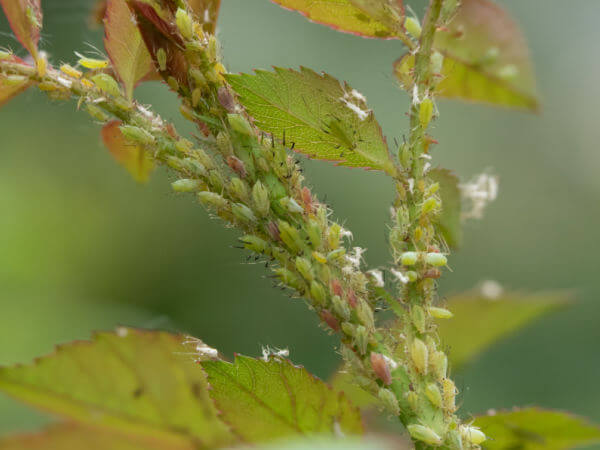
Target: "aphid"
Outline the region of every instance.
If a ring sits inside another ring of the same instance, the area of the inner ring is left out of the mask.
[[[328,253],[326,257],[328,261],[332,261],[336,260],[340,258],[346,254],[346,250],[344,247],[340,247]]]
[[[321,264],[323,264],[327,263],[327,259],[326,256],[321,253],[317,251],[313,251],[311,254],[314,259]]]
[[[230,124],[231,128],[241,134],[251,136],[255,133],[254,132],[248,121],[244,117],[239,114],[229,113],[227,116],[229,124]]]
[[[426,375],[428,371],[428,349],[425,343],[419,338],[415,338],[411,344],[410,348],[410,352],[412,360],[416,370],[420,373]]]
[[[326,301],[326,293],[324,288],[322,284],[318,282],[313,280],[310,285],[310,292],[311,296],[317,303],[321,305],[325,305]]]
[[[36,13],[36,12],[32,6],[27,6],[26,11],[26,15],[27,19],[32,26],[38,29],[41,28],[41,24],[37,14]]]
[[[256,236],[252,235],[246,235],[240,238],[240,240],[246,249],[253,251],[257,253],[266,253],[268,248],[269,248],[269,244],[264,240]]]
[[[419,22],[416,18],[410,17],[406,17],[404,24],[404,27],[409,34],[415,39],[419,39],[421,34],[421,26]]]
[[[236,106],[234,98],[232,94],[227,87],[221,86],[217,92],[217,97],[220,104],[230,113],[234,113],[236,110]]]
[[[226,207],[228,204],[227,200],[220,195],[212,192],[207,191],[203,191],[198,193],[198,198],[200,202],[206,206],[216,207],[217,209]]]
[[[353,289],[351,287],[347,292],[347,300],[349,304],[352,308],[356,308],[358,301],[355,293]]]
[[[123,136],[128,139],[142,144],[147,145],[152,144],[155,140],[154,136],[147,131],[141,128],[135,126],[129,125],[121,125],[119,128]]]
[[[121,97],[121,91],[119,85],[115,79],[109,75],[105,73],[99,73],[91,77],[92,80],[97,87],[104,92],[114,97]]]
[[[82,74],[82,72],[74,68],[68,64],[63,64],[60,66],[60,70],[65,74],[69,76],[77,79],[81,78]]]
[[[437,279],[441,277],[442,273],[439,269],[435,268],[434,268],[426,271],[423,275],[424,278],[435,279]]]
[[[415,252],[411,251],[409,252],[405,252],[401,255],[400,260],[402,264],[403,265],[408,266],[416,264],[418,258],[418,254]]]
[[[447,260],[446,256],[440,253],[433,252],[431,253],[427,253],[425,259],[426,263],[437,267],[444,266],[447,264]]]
[[[436,350],[431,353],[429,359],[429,363],[433,372],[438,380],[442,380],[446,378],[447,372],[448,362],[447,357],[443,351]]]
[[[461,428],[461,432],[463,439],[472,443],[472,444],[479,445],[483,443],[487,438],[486,436],[479,428],[471,426],[466,426],[462,425]]]
[[[437,51],[433,51],[432,55],[431,56],[431,64],[432,72],[435,74],[440,74],[442,71],[443,67],[444,57],[441,53]]]
[[[437,446],[442,444],[443,440],[435,431],[428,427],[418,424],[411,424],[406,427],[408,431],[412,438],[422,441],[427,444]]]
[[[360,354],[362,355],[366,354],[367,351],[369,338],[367,328],[362,325],[357,326],[354,338],[354,342]]]
[[[307,281],[312,281],[314,278],[314,273],[311,264],[309,260],[303,257],[296,257],[295,264],[298,271]]]
[[[252,210],[245,205],[241,203],[234,203],[232,206],[232,212],[237,219],[243,222],[249,223],[253,223],[257,221],[257,220]]]
[[[156,58],[158,65],[159,71],[163,72],[166,71],[167,67],[167,54],[164,48],[159,48],[156,52]]]
[[[43,81],[39,83],[38,82],[38,87],[41,91],[50,92],[60,89],[60,86],[55,83],[51,81]]]
[[[392,383],[392,379],[391,372],[386,360],[382,354],[378,353],[372,352],[370,358],[372,368],[378,378],[382,381],[384,385],[389,385]]]
[[[433,101],[429,97],[425,97],[421,102],[419,108],[419,118],[420,124],[423,129],[427,128],[433,116]]]
[[[268,230],[270,236],[276,241],[280,241],[281,240],[280,233],[278,225],[274,222],[270,221],[267,225],[267,232]]]
[[[339,297],[343,296],[343,290],[342,286],[340,282],[337,278],[333,278],[330,283],[331,285],[331,289],[334,295],[341,296]]]
[[[254,207],[257,212],[261,217],[265,217],[269,214],[270,210],[270,206],[269,193],[263,183],[259,179],[254,185],[252,191],[252,196]]]
[[[439,388],[436,383],[428,383],[425,389],[425,395],[434,406],[441,408],[442,406],[442,395]]]
[[[235,156],[232,155],[227,157],[227,162],[228,166],[242,178],[245,178],[247,175],[247,173],[245,165],[240,159]]]
[[[178,92],[180,87],[179,83],[176,78],[172,77],[174,76],[169,76],[166,81],[168,85],[173,91]]]
[[[396,416],[399,415],[400,411],[399,405],[397,399],[391,390],[386,388],[381,388],[378,392],[378,397],[385,406],[388,411]]]
[[[86,108],[89,114],[95,119],[101,122],[106,122],[109,118],[109,117],[103,110],[96,106],[92,104],[88,103],[86,106]]]
[[[199,190],[202,186],[203,183],[199,180],[191,179],[182,179],[174,181],[171,185],[173,190],[177,192],[191,192]]]
[[[321,319],[332,329],[336,332],[340,330],[340,325],[338,319],[329,311],[330,310],[325,309],[321,310],[320,315]]]
[[[429,308],[428,306],[428,311],[431,316],[435,318],[442,319],[449,319],[453,317],[453,313],[450,311],[444,308],[430,306]]]
[[[420,333],[424,333],[426,329],[426,322],[425,313],[423,309],[420,305],[412,305],[410,311],[411,319],[414,326]]]
[[[109,61],[104,59],[99,59],[89,58],[84,56],[77,52],[74,53],[78,56],[79,60],[78,59],[78,64],[88,69],[103,69],[109,67]]]
[[[443,404],[445,409],[450,413],[454,413],[456,410],[455,400],[457,392],[456,386],[452,380],[447,378],[442,379],[443,399]]]
[[[373,312],[369,304],[365,301],[359,301],[356,310],[356,314],[360,322],[369,330],[375,330],[375,323],[374,319]]]
[[[279,201],[282,206],[289,212],[293,214],[300,214],[304,212],[304,209],[292,198],[287,196],[282,198]]]
[[[90,89],[94,87],[94,84],[90,81],[87,79],[83,78],[82,80],[81,78],[81,84],[85,87]]]
[[[337,315],[341,317],[344,320],[350,320],[350,310],[347,304],[340,296],[334,295],[332,298],[332,303],[333,309]]]
[[[186,40],[190,40],[194,38],[194,31],[193,22],[190,16],[184,8],[178,8],[175,15],[176,23],[177,27],[181,34]]]
[[[340,156],[343,156],[344,151],[347,150],[353,151],[356,147],[356,145],[353,140],[346,132],[342,127],[340,119],[334,118],[336,119],[331,121],[327,126],[327,130],[323,130],[328,134],[330,134],[338,140],[341,144],[336,148],[345,147]]]

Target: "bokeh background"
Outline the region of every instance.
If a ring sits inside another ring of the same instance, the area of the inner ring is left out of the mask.
[[[243,264],[245,254],[234,248],[235,234],[214,221],[190,198],[175,196],[169,189],[169,174],[159,170],[147,186],[136,185],[101,145],[97,127],[71,103],[50,103],[45,96],[31,90],[0,109],[0,364],[22,362],[51,351],[55,344],[89,336],[92,331],[122,324],[181,331],[195,335],[226,353],[259,354],[263,345],[290,348],[291,358],[324,378],[338,365],[334,339],[325,334],[300,300],[290,300],[270,284],[261,265]],[[466,224],[463,248],[451,257],[452,272],[440,284],[444,295],[469,289],[483,279],[496,279],[508,289],[531,291],[574,288],[578,302],[573,307],[538,322],[498,344],[456,375],[466,413],[530,404],[571,410],[600,422],[600,304],[598,300],[600,165],[598,111],[600,104],[599,3],[593,0],[528,2],[502,1],[521,24],[530,44],[544,106],[540,116],[444,101],[435,133],[440,142],[435,151],[435,162],[456,171],[465,180],[489,168],[501,178],[500,195],[483,220]],[[399,42],[368,40],[334,32],[264,0],[223,0],[219,31],[227,66],[234,72],[257,68],[306,66],[331,73],[365,94],[389,138],[401,136],[406,127],[407,96],[396,87],[390,65],[404,50]],[[366,247],[369,265],[385,265],[389,259],[385,236],[393,188],[389,180],[380,174],[335,167],[328,163],[305,161],[308,180],[355,234],[355,244]],[[44,45],[52,61],[75,61],[73,50],[85,51],[101,44],[101,32],[86,27],[90,0],[45,0]],[[47,419],[0,395],[0,433],[34,428]],[[139,87],[138,98],[155,106],[165,117],[179,123],[176,100],[158,83]],[[16,47],[4,17],[0,17],[0,45]],[[424,3],[408,1],[420,15]]]

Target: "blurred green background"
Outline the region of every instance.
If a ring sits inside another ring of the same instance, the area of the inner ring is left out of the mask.
[[[233,248],[235,233],[213,220],[189,198],[175,196],[169,189],[169,175],[160,170],[147,186],[138,186],[111,158],[99,141],[99,129],[71,103],[50,103],[45,96],[31,90],[0,109],[0,364],[23,362],[52,350],[54,344],[89,336],[91,331],[121,324],[176,330],[196,335],[225,353],[259,354],[263,344],[290,348],[291,358],[324,378],[338,365],[334,339],[326,335],[300,300],[290,300],[270,284],[261,265],[243,265],[245,255]],[[452,271],[440,283],[445,294],[467,290],[483,279],[496,279],[509,289],[529,290],[576,289],[578,304],[501,342],[455,376],[463,393],[463,413],[479,413],[488,409],[532,404],[570,410],[600,422],[600,313],[598,277],[600,213],[600,162],[598,121],[600,64],[598,48],[600,4],[594,0],[527,2],[513,0],[501,2],[519,19],[530,44],[545,108],[540,116],[443,101],[435,133],[441,144],[435,148],[435,162],[456,171],[465,180],[490,167],[501,179],[500,196],[480,221],[466,225],[464,246],[451,258]],[[407,96],[396,88],[390,64],[404,52],[400,42],[368,40],[335,32],[264,0],[223,0],[219,31],[228,68],[235,72],[257,68],[306,66],[331,73],[365,94],[389,138],[401,137],[406,125]],[[305,161],[307,178],[354,233],[356,245],[368,247],[367,262],[374,267],[389,261],[385,237],[393,186],[383,175],[336,167],[327,163]],[[73,50],[89,50],[88,43],[101,47],[101,32],[88,30],[86,22],[91,3],[83,0],[45,0],[44,45],[52,62],[74,61]],[[0,433],[33,428],[44,420],[41,415],[0,396]],[[158,83],[140,86],[138,96],[165,115],[180,124],[175,99]],[[17,48],[3,16],[0,20],[0,44]],[[413,7],[421,15],[424,4],[416,2]]]

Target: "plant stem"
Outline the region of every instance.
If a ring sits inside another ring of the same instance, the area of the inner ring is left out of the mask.
[[[448,449],[476,447],[462,438],[460,421],[456,415],[455,399],[456,389],[447,372],[447,357],[441,349],[435,323],[429,309],[433,304],[437,296],[436,280],[441,274],[438,266],[445,265],[445,255],[440,254],[446,247],[436,227],[436,218],[442,206],[435,183],[428,175],[428,140],[427,131],[430,120],[435,115],[433,97],[436,80],[432,64],[433,46],[439,22],[444,0],[431,0],[427,13],[423,21],[419,45],[414,54],[412,98],[409,114],[410,129],[408,140],[400,149],[400,159],[404,165],[404,170],[397,180],[397,194],[390,240],[399,280],[401,301],[408,312],[399,327],[405,337],[403,360],[408,361],[408,373],[410,381],[409,401],[413,416],[403,422],[412,434],[417,450],[441,446]]]

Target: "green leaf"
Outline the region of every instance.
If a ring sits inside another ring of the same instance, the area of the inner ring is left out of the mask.
[[[75,421],[103,428],[109,428],[153,439],[166,445],[185,446],[191,442],[206,446],[227,445],[233,442],[231,434],[219,420],[208,395],[205,375],[189,353],[192,349],[183,345],[184,337],[162,332],[151,332],[125,328],[121,328],[115,333],[98,333],[91,342],[76,342],[58,348],[55,354],[41,358],[29,365],[0,368],[0,390],[32,405]]]
[[[436,94],[442,97],[459,99],[533,111],[537,111],[539,107],[535,78],[527,44],[522,33],[506,11],[494,2],[487,0],[463,0],[455,17],[449,25],[447,31],[437,32],[434,47],[445,56],[441,73],[442,79],[436,87]],[[414,56],[408,54],[397,60],[394,66],[395,73],[405,89],[409,90],[412,86],[411,72],[414,67]]]
[[[459,247],[462,241],[461,210],[461,193],[458,185],[459,181],[457,177],[450,171],[445,169],[435,169],[430,172],[431,178],[440,185],[440,195],[442,202],[442,211],[437,222],[437,226],[448,245],[453,248]]]
[[[330,439],[322,438],[282,441],[269,445],[262,445],[257,449],[262,450],[393,450],[408,450],[413,448],[408,442],[397,439],[395,435],[393,440],[390,436],[382,437],[372,436],[364,439],[350,439],[344,438]]]
[[[239,96],[240,100],[259,128],[266,132],[273,133],[276,138],[283,138],[284,134],[288,144],[293,143],[296,150],[306,154],[311,158],[336,161],[341,165],[382,170],[390,174],[395,174],[395,167],[379,125],[360,94],[345,84],[326,74],[320,75],[309,69],[303,67],[299,72],[289,69],[275,68],[274,72],[256,71],[255,75],[244,74],[227,76],[228,81]]]
[[[111,121],[104,126],[101,133],[103,141],[106,146],[115,159],[126,169],[137,182],[143,183],[148,181],[150,174],[154,168],[154,163],[147,153],[142,145],[126,139],[123,135],[120,129],[121,121]]]
[[[561,450],[600,442],[600,428],[589,423],[585,419],[564,412],[531,408],[508,411],[502,411],[490,415],[477,417],[474,424],[479,427],[490,438],[482,445],[486,449],[492,450],[509,449],[532,450]]]
[[[105,35],[104,44],[115,71],[123,84],[127,98],[132,99],[135,86],[143,79],[154,71],[154,64],[135,22],[134,18],[125,0],[108,0],[104,22],[105,26]]]
[[[403,21],[404,13],[402,2],[398,0],[394,3],[389,2],[385,4],[379,0],[322,0],[318,1],[310,0],[272,0],[276,3],[288,9],[295,10],[306,16],[310,20],[325,25],[337,30],[366,37],[379,38],[396,38],[403,33]]]
[[[123,433],[105,429],[101,430],[97,428],[75,424],[59,424],[40,432],[7,437],[0,440],[0,450],[79,450],[83,449],[90,450],[193,450],[197,448],[192,442],[166,442],[147,437]]]
[[[34,58],[37,58],[37,49],[40,36],[40,32],[42,21],[41,0],[0,0],[0,3],[8,20],[12,30],[21,44],[25,47]]]
[[[328,382],[330,383],[334,390],[342,392],[351,400],[354,405],[360,408],[380,404],[380,400],[364,389],[359,386],[356,382],[353,375],[348,372],[343,365],[331,376]]]
[[[508,293],[493,299],[487,298],[480,294],[466,294],[449,297],[446,307],[454,313],[453,319],[438,321],[439,331],[443,344],[449,347],[449,358],[454,368],[461,366],[489,347],[498,340],[520,329],[539,317],[567,304],[571,300],[571,296],[565,293],[548,292],[535,294]]]
[[[202,366],[207,374],[211,388],[209,392],[221,413],[221,417],[243,441],[251,443],[281,438],[292,437],[296,435],[335,434],[341,432],[347,435],[363,433],[359,410],[353,407],[343,394],[332,390],[328,385],[313,376],[303,368],[292,365],[289,361],[274,357],[267,361],[237,355],[234,364],[221,361],[203,361]]]
[[[203,24],[203,30],[214,35],[216,27],[218,18],[221,0],[187,0],[187,3],[191,10],[199,21]]]

